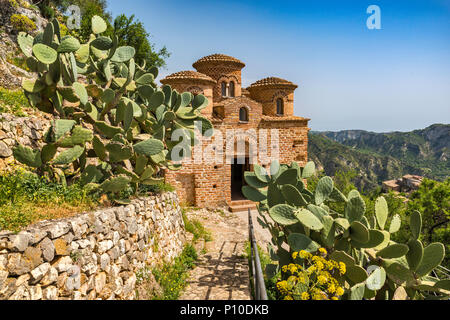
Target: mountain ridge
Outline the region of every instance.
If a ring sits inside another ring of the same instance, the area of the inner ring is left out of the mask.
[[[357,179],[356,184],[360,187],[372,188],[381,185],[381,181],[398,178],[407,173],[420,175],[437,180],[443,180],[450,175],[450,124],[433,124],[423,129],[419,129],[407,132],[396,131],[384,133],[379,133],[362,130],[320,131],[309,131],[310,142],[308,150],[311,160],[315,161],[328,175],[334,175],[339,168],[345,171],[352,170],[357,170]]]

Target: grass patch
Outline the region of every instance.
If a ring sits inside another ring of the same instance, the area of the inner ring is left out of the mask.
[[[60,183],[52,182],[31,172],[18,168],[11,172],[0,172],[0,230],[8,230],[16,232],[33,223],[43,220],[56,219],[69,217],[81,212],[92,210],[100,206],[107,206],[111,204],[101,190],[90,190],[77,183],[68,186],[64,186]],[[140,188],[137,196],[146,196],[150,193],[162,193],[168,191],[172,191],[173,187],[169,184],[161,183],[161,184]],[[133,193],[125,194],[124,198],[133,198],[137,195]]]
[[[6,229],[13,231],[18,231],[30,224],[41,220],[63,218],[70,216],[77,213],[93,209],[99,205],[97,194],[88,194],[81,185],[75,184],[65,187],[60,184],[48,181],[44,178],[39,177],[35,174],[21,169],[17,169],[12,172],[4,172],[0,173],[0,230]]]
[[[175,191],[175,189],[172,185],[162,182],[164,183],[160,183],[153,185],[148,185],[140,184],[136,193],[130,186],[125,190],[121,191],[119,194],[119,198],[124,199],[128,199],[143,196],[147,196],[150,194],[160,194],[166,192],[170,192]]]
[[[139,187],[139,191],[141,194],[150,193],[148,192],[158,193],[171,192],[175,191],[175,189],[171,184],[167,183],[159,183],[155,185],[145,185],[141,184]]]
[[[188,277],[188,271],[194,268],[195,262],[198,258],[195,248],[191,244],[187,244],[184,248],[180,256],[176,258],[172,263],[163,265],[152,270],[152,274],[154,275],[155,279],[161,287],[162,293],[153,297],[153,300],[177,300],[182,290],[187,284],[186,280]]]
[[[188,232],[193,234],[193,242],[195,242],[200,239],[202,239],[206,241],[207,242],[212,241],[212,237],[210,232],[206,229],[200,221],[196,219],[190,220],[188,219],[184,210],[183,209],[182,214],[183,219],[185,226],[185,230]]]
[[[189,220],[186,215],[187,208],[182,206],[182,215],[186,231],[192,233],[194,236],[191,243],[187,244],[180,255],[172,263],[165,263],[151,270],[148,266],[141,270],[137,274],[138,284],[145,286],[144,293],[144,299],[161,300],[177,300],[180,294],[187,284],[186,280],[189,275],[189,270],[193,269],[198,258],[198,254],[194,245],[197,240],[202,239],[206,241],[211,241],[212,239],[210,232],[206,230],[199,220]],[[153,275],[154,279],[158,284],[161,290],[154,290],[152,283],[152,279],[151,275]],[[206,254],[206,249],[202,248],[199,254]],[[156,248],[152,249],[157,252],[157,241],[155,241]],[[136,292],[139,296],[139,291]]]
[[[0,113],[10,113],[22,117],[27,115],[23,109],[24,107],[28,107],[29,105],[28,101],[21,89],[15,90],[10,90],[0,87]]]

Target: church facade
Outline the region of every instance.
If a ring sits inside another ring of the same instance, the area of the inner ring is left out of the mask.
[[[213,207],[225,205],[236,211],[243,210],[253,205],[242,196],[241,189],[245,184],[244,172],[252,169],[253,164],[257,163],[268,169],[272,160],[277,159],[281,164],[296,161],[303,166],[307,163],[308,125],[309,119],[293,115],[294,107],[294,92],[297,87],[294,83],[275,77],[270,77],[257,81],[246,88],[242,87],[241,71],[246,65],[236,58],[221,54],[213,54],[200,59],[192,65],[197,71],[183,71],[172,74],[161,80],[161,84],[166,84],[180,92],[188,92],[205,95],[209,101],[209,105],[200,112],[212,122],[216,134],[209,138],[202,138],[199,146],[202,159],[197,158],[194,151],[192,157],[183,160],[181,170],[165,172],[166,181],[176,188],[180,201],[200,207]],[[217,161],[207,161],[213,157]]]

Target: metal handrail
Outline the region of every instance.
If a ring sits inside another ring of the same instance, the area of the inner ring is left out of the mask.
[[[254,294],[254,300],[268,300],[264,279],[260,261],[256,239],[255,237],[250,207],[248,210],[249,236],[250,248],[250,255],[251,259],[253,280]]]

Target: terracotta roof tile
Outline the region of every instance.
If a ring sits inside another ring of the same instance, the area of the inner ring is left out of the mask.
[[[216,83],[216,81],[210,77],[202,73],[201,73],[194,71],[189,70],[187,71],[182,71],[171,74],[162,79],[161,82],[162,83],[166,82],[168,80],[201,80]]]
[[[269,86],[283,85],[287,86],[298,87],[297,85],[287,80],[276,77],[268,77],[257,81],[250,85],[251,86],[246,89],[251,89],[256,87]]]
[[[203,64],[211,62],[231,62],[239,65],[242,69],[245,65],[243,62],[236,58],[227,55],[221,54],[213,54],[201,58],[195,62],[194,61],[193,67],[196,68],[200,65]]]
[[[274,116],[262,115],[261,119],[264,121],[304,121],[309,121],[310,119],[302,117],[294,116]]]

